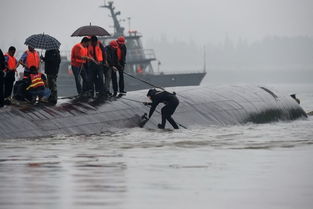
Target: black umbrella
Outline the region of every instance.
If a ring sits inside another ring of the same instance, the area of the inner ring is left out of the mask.
[[[93,25],[89,24],[91,25],[85,26],[83,26],[79,28],[71,35],[72,37],[75,36],[110,36],[110,33],[109,33],[103,28],[99,26]]]
[[[58,40],[53,37],[46,34],[36,34],[32,35],[26,39],[24,44],[32,47],[35,48],[48,50],[59,49],[61,44]]]

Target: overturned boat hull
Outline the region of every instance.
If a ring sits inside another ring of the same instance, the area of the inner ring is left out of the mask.
[[[149,111],[149,108],[143,105],[140,101],[146,101],[146,90],[130,92],[124,97],[103,102],[97,102],[87,103],[68,100],[61,100],[59,105],[54,107],[44,106],[23,106],[19,107],[13,106],[1,110],[0,115],[0,139],[17,138],[40,137],[62,134],[68,135],[85,134],[97,134],[109,131],[115,128],[131,128],[139,126],[140,119],[140,115]],[[180,101],[180,105],[174,115],[174,119],[185,127],[199,126],[222,125],[233,125],[242,124],[250,122],[257,123],[263,123],[281,120],[294,120],[303,117],[307,117],[303,109],[299,106],[295,100],[288,96],[282,96],[264,87],[252,86],[233,86],[221,87],[212,89],[208,87],[200,87],[179,87],[171,89],[175,91]],[[151,128],[155,128],[160,119],[160,108],[164,105],[159,105],[159,107],[145,127]]]

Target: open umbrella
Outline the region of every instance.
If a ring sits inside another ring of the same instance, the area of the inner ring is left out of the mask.
[[[35,34],[33,35],[32,35],[26,39],[24,44],[32,47],[35,48],[48,50],[59,49],[59,48],[61,44],[58,40],[53,37],[46,34]]]
[[[93,25],[89,24],[91,25],[83,26],[79,28],[71,35],[72,37],[75,36],[110,36],[110,33],[109,33],[103,28],[99,26]]]

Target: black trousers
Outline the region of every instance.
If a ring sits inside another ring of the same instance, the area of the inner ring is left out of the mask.
[[[90,62],[88,66],[87,74],[89,86],[89,91],[92,98],[94,96],[94,92],[97,92],[101,94],[104,94],[104,90],[103,73],[103,67],[92,62]]]
[[[112,84],[113,90],[116,94],[117,93],[119,89],[119,92],[124,92],[124,68],[122,67],[121,66],[116,73],[112,69]],[[119,76],[119,81],[117,85],[117,73],[118,72]]]
[[[11,96],[14,82],[15,80],[15,71],[8,71],[4,79],[4,98],[7,98]]]
[[[87,81],[88,81],[87,77],[87,73],[86,66],[84,65],[80,67],[78,67],[72,66],[72,69],[75,80],[77,91],[79,95],[85,94],[88,90],[88,86]]]
[[[57,88],[57,76],[59,75],[53,74],[47,74],[48,88],[50,89],[51,93],[49,99],[48,99],[50,103],[56,104],[58,99]]]
[[[161,110],[162,117],[162,121],[161,124],[162,128],[164,128],[166,124],[166,120],[172,125],[174,129],[179,129],[178,125],[176,123],[172,117],[179,103],[178,101],[176,102],[168,103],[168,104],[164,106]]]
[[[104,88],[105,94],[109,94],[110,92],[110,85],[112,78],[111,80],[112,74],[112,69],[109,67],[105,66],[103,69],[104,80],[105,80],[104,84]]]
[[[0,70],[0,106],[1,108],[4,104],[4,74],[2,70]]]

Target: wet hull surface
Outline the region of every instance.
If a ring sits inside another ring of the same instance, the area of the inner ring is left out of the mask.
[[[113,129],[138,127],[140,120],[140,115],[149,111],[148,107],[144,106],[141,102],[146,101],[146,90],[130,92],[124,97],[103,102],[96,102],[86,103],[63,99],[56,107],[39,106],[10,107],[0,111],[0,134],[2,139],[10,138],[41,137],[62,134],[68,135],[85,134],[100,134]],[[226,86],[213,89],[206,87],[180,87],[169,89],[175,91],[180,101],[180,105],[174,115],[174,119],[183,126],[189,128],[196,126],[227,125],[236,125],[250,122],[259,123],[263,123],[281,120],[292,120],[307,116],[302,108],[289,96],[282,96],[275,92],[263,87],[253,86]],[[164,105],[160,104],[153,116],[145,126],[147,128],[155,128],[160,121],[160,108]]]

